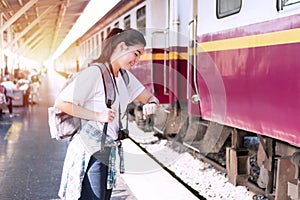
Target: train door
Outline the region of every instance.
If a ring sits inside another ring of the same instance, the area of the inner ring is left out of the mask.
[[[192,116],[196,116],[200,117],[201,116],[200,107],[200,96],[197,81],[197,77],[200,76],[199,71],[197,71],[197,35],[198,19],[198,15],[197,10],[198,0],[193,0],[188,24],[188,39],[187,60],[187,72],[186,97],[188,101],[188,110],[190,115]]]
[[[168,59],[167,58],[169,54],[168,51],[168,34],[167,30],[154,30],[156,31],[152,31],[151,44],[151,71],[152,85],[154,93],[159,99],[161,104],[168,104],[169,86],[169,79],[166,77],[169,77],[168,63]]]
[[[199,113],[202,119],[215,122],[222,124],[224,123],[226,112],[226,96],[224,83],[216,62],[216,54],[213,52],[207,51],[206,46],[203,45],[203,41],[211,39],[208,28],[219,26],[215,23],[217,19],[216,12],[216,1],[212,2],[207,0],[195,0],[193,6],[193,15],[190,24],[190,34],[193,38],[191,44],[191,49],[190,57],[192,65],[189,69],[190,73],[190,84],[192,84],[194,90],[194,94],[190,93],[191,99],[189,107],[192,114],[199,114],[194,112],[194,104],[198,105],[201,108]],[[231,2],[240,2],[235,0]]]
[[[143,65],[142,70],[139,74],[140,79],[147,88],[150,89],[159,100],[161,105],[157,115],[155,115],[155,119],[150,119],[146,124],[148,126],[142,129],[147,130],[152,130],[152,125],[155,132],[162,133],[164,132],[166,122],[168,114],[165,112],[165,108],[169,108],[169,74],[168,65],[169,63],[168,58],[169,54],[168,27],[168,0],[147,0],[144,7],[145,11],[145,16],[146,20],[145,35],[147,43],[146,51],[145,56],[143,56],[141,60]]]
[[[187,90],[187,72],[186,68],[187,64],[187,55],[186,57],[188,38],[188,32],[187,28],[188,24],[188,13],[186,11],[191,9],[192,4],[192,0],[183,1],[177,0],[169,0],[168,3],[168,25],[169,29],[168,34],[169,47],[168,66],[168,75],[169,101],[169,109],[168,120],[166,124],[165,135],[177,136],[179,132],[185,130],[185,122],[187,118],[187,101],[186,96]]]
[[[168,12],[166,12],[167,8],[167,1],[155,0],[148,0],[146,7],[147,29],[147,42],[148,46],[147,50],[150,51],[150,55],[149,59],[150,61],[151,75],[151,79],[152,89],[155,95],[158,97],[161,104],[168,104],[168,97],[169,93],[168,88],[169,83],[168,80],[168,72],[167,68],[168,64]]]
[[[160,45],[164,45],[164,47],[160,49],[152,48],[154,53],[157,51],[160,55],[161,61],[159,62],[157,54],[153,54],[153,81],[157,81],[161,80],[161,84],[154,85],[158,91],[161,91],[159,96],[161,103],[165,103],[164,113],[159,115],[165,117],[160,117],[157,121],[161,122],[155,124],[155,130],[166,135],[176,135],[186,117],[187,106],[186,93],[186,76],[187,78],[186,70],[187,62],[186,51],[187,53],[188,32],[186,28],[188,24],[187,10],[190,10],[191,4],[192,1],[168,0],[166,9],[167,17],[167,28],[162,31],[156,31],[152,33],[152,40],[153,46],[157,46],[158,40]],[[161,65],[161,67],[157,67],[157,63]],[[165,95],[168,99],[162,99]]]
[[[192,4],[192,0],[184,1],[174,0],[170,2],[170,15],[169,19],[170,29],[169,33],[170,49],[169,63],[170,73],[170,89],[174,92],[170,94],[169,99],[172,104],[174,109],[187,109],[187,89],[188,91],[187,82],[187,71],[188,59],[187,55],[189,38],[189,31],[187,30],[189,19],[189,12],[186,10],[191,10]]]

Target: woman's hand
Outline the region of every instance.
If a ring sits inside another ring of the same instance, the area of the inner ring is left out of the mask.
[[[144,104],[143,109],[143,118],[145,119],[150,115],[155,113],[159,104],[159,100],[154,96],[146,89],[144,89],[141,93],[141,94],[137,96],[136,100],[137,100]]]
[[[96,116],[97,120],[95,120],[103,123],[108,122],[112,122],[115,118],[116,113],[112,109],[106,108],[100,112],[96,112]]]
[[[149,103],[148,103],[144,105],[143,106],[143,118],[145,119],[150,115],[155,113],[157,109],[158,106],[156,102],[151,102]]]

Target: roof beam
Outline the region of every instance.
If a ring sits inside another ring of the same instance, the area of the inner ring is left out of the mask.
[[[44,40],[47,38],[42,38],[36,45],[31,48],[33,49],[30,49],[30,52],[27,52],[28,57],[35,60],[36,61],[40,63],[42,63],[42,61],[46,59],[47,54],[49,54],[49,49],[50,48],[43,48],[43,51],[42,51],[39,49],[38,48],[43,44],[47,42],[47,41]],[[45,53],[45,51],[47,51],[48,49],[48,52]],[[40,56],[35,56],[38,55]]]
[[[62,23],[64,19],[66,12],[66,11],[69,6],[69,2],[70,4],[69,0],[68,0],[64,2],[65,3],[61,5],[59,13],[59,16],[56,23],[55,30],[55,31],[52,44],[51,49],[50,53],[51,52],[52,52],[54,48],[55,47],[59,32],[61,29]]]
[[[14,53],[18,54],[20,52],[24,50],[27,45],[28,44],[34,39],[36,40],[37,37],[41,32],[40,28],[39,30],[34,33],[34,34],[29,37],[31,38],[29,38],[17,48],[14,52]]]
[[[37,47],[40,46],[42,41],[46,39],[45,38],[39,37],[39,39],[31,45],[32,46],[23,50],[22,55],[25,56],[32,55],[32,51]]]
[[[39,23],[40,19],[45,15],[52,9],[54,8],[54,6],[50,6],[52,7],[49,7],[36,19],[29,25],[19,34],[6,46],[6,48],[10,46],[11,45],[12,45],[16,42],[22,37],[32,28],[38,23]]]
[[[45,39],[44,35],[46,33],[44,33],[40,35],[32,42],[32,43],[28,45],[28,49],[30,50],[31,49],[35,46],[42,40],[43,40],[44,37]]]
[[[36,3],[39,0],[31,0],[26,4],[14,15],[4,24],[0,28],[0,33],[4,31],[9,27],[21,16]]]
[[[45,0],[37,0],[39,1],[35,3],[36,7],[42,8],[52,6],[58,6],[62,4],[64,4],[65,3],[60,0],[50,0],[52,1],[48,0],[44,1]],[[5,8],[6,11],[10,13],[14,13],[18,11],[20,9],[19,6],[14,5],[10,5],[12,6]],[[89,0],[72,0],[70,3],[70,5],[75,5],[81,3],[91,1]],[[30,13],[30,10],[29,11]]]
[[[36,31],[28,38],[24,41],[25,42],[20,45],[18,49],[16,49],[15,53],[18,53],[22,51],[26,46],[28,44],[33,40],[37,40],[38,36],[48,25],[48,23],[47,23],[45,24],[44,24]],[[45,33],[41,34],[44,35],[44,34]]]

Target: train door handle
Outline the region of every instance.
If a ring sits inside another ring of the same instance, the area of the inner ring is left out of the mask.
[[[191,99],[192,103],[197,104],[200,102],[200,98],[198,94],[195,94],[191,96]]]

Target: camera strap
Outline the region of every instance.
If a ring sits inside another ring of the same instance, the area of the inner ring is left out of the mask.
[[[123,127],[121,119],[122,118],[121,115],[121,108],[119,103],[119,112],[118,110],[119,114],[119,129],[122,129]],[[124,117],[126,114],[126,119],[127,117],[126,122],[126,129],[128,129],[128,108],[127,106]]]

